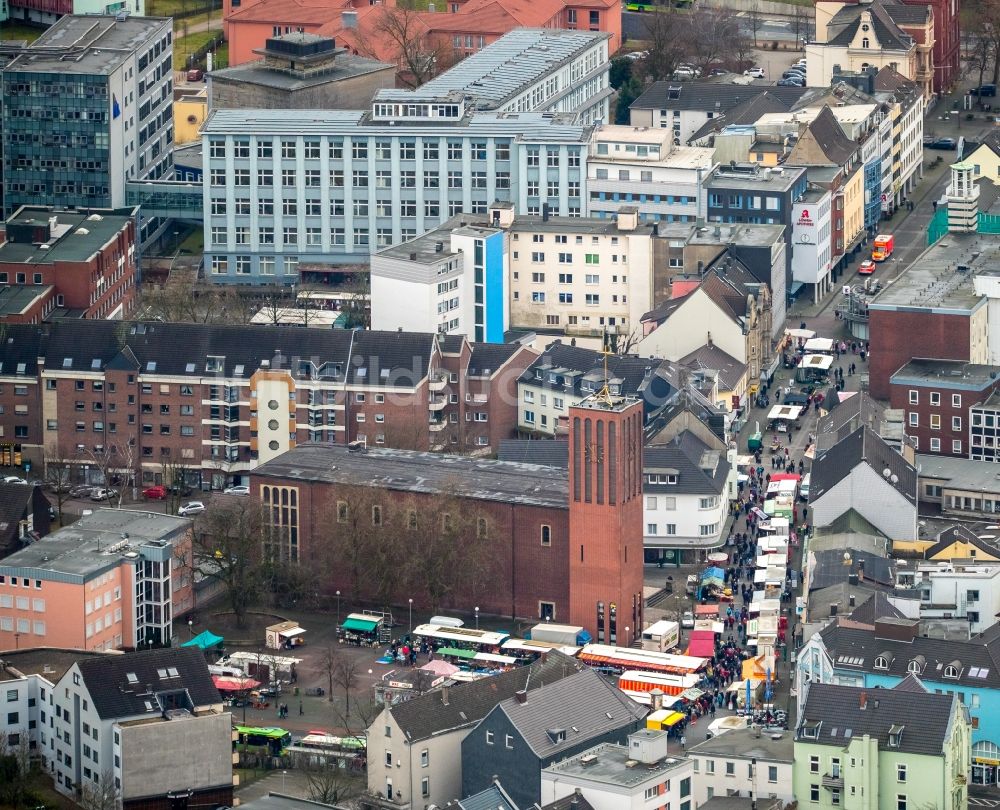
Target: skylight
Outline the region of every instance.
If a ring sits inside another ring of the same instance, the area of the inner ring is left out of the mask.
[[[138,678],[136,674],[132,672],[126,674],[127,679],[130,684],[138,684]]]
[[[72,368],[73,358],[68,357],[64,359],[62,364],[63,368]]]

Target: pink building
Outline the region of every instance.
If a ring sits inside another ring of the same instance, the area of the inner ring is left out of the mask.
[[[0,565],[0,650],[27,647],[54,647],[93,650],[125,649],[170,642],[173,617],[192,608],[193,596],[190,573],[183,565],[191,549],[191,520],[170,515],[121,509],[101,509],[5,558]]]

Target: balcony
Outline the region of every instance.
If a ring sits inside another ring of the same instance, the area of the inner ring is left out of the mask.
[[[843,790],[844,786],[844,779],[841,772],[837,771],[832,775],[826,774],[821,777],[821,783],[823,787],[828,789]]]
[[[448,402],[448,398],[445,396],[435,396],[433,395],[429,397],[429,409],[436,412],[444,409]]]
[[[438,420],[432,418],[429,421],[429,427],[430,431],[436,433],[442,431],[446,427],[448,423],[444,419]]]
[[[441,392],[447,387],[449,380],[449,376],[447,372],[438,371],[433,373],[429,377],[429,390],[432,392]]]

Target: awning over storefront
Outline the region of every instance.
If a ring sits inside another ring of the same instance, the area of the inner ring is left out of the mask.
[[[451,647],[444,647],[437,650],[437,655],[455,657],[468,660],[474,659],[477,655],[477,651]]]

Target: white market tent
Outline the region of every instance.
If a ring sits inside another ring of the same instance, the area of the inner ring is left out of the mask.
[[[793,338],[809,339],[815,336],[815,331],[806,329],[786,329],[785,334]]]
[[[768,420],[788,420],[792,421],[797,419],[803,410],[801,406],[791,405],[779,405],[774,406],[769,413]]]
[[[813,338],[806,341],[804,345],[804,349],[806,353],[832,353],[834,350],[834,341],[829,338]]]
[[[833,366],[834,359],[831,355],[821,354],[807,354],[802,359],[800,367],[815,370],[828,370]]]

